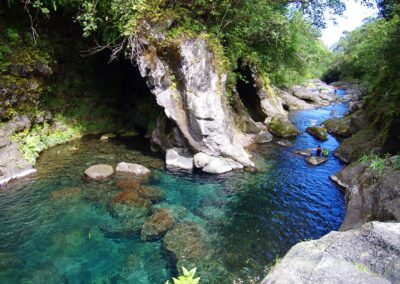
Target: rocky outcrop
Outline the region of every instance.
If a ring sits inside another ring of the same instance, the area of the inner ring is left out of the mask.
[[[341,138],[345,138],[349,137],[369,124],[367,117],[364,111],[360,110],[350,115],[339,118],[331,118],[323,122],[323,124],[326,128],[329,133],[337,137]]]
[[[268,130],[273,134],[279,137],[293,137],[299,134],[299,132],[294,125],[290,122],[286,116],[281,115],[277,115],[272,118],[268,125]]]
[[[202,152],[210,156],[230,158],[245,166],[250,166],[254,165],[239,138],[232,121],[228,114],[226,103],[223,98],[226,76],[217,72],[213,64],[213,54],[209,51],[205,40],[199,39],[192,39],[182,42],[176,49],[170,64],[160,59],[155,52],[149,50],[141,55],[137,61],[141,75],[147,78],[147,82],[158,103],[164,110],[165,114],[176,126],[185,141],[186,147],[192,154]]]
[[[281,98],[283,103],[283,107],[285,107],[290,110],[306,109],[315,108],[315,106],[307,102],[296,97],[288,92],[288,91],[276,88],[274,88],[275,93]]]
[[[173,148],[166,151],[166,165],[167,169],[173,170],[178,169],[190,171],[193,169],[193,157],[189,150],[185,148]]]
[[[364,223],[372,220],[387,221],[400,221],[400,170],[395,168],[395,157],[384,161],[384,169],[382,174],[371,169],[368,164],[363,165],[359,162],[352,163],[337,174],[331,177],[336,182],[344,188],[347,207],[346,216],[341,226],[340,230],[346,230],[356,228],[360,226]]]
[[[321,141],[325,141],[329,139],[328,138],[327,130],[325,127],[317,126],[311,126],[306,128],[306,132],[308,133],[316,139]]]
[[[332,232],[318,240],[308,241],[299,243],[290,249],[290,250],[277,264],[261,283],[263,284],[274,283],[306,283],[308,284],[319,283],[400,283],[400,223],[390,223],[370,222],[358,229],[344,232]]]

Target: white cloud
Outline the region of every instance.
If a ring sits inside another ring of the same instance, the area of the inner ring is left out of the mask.
[[[336,17],[337,25],[334,24],[333,20],[328,21],[326,29],[322,30],[322,34],[321,38],[327,47],[331,47],[339,40],[342,35],[344,31],[351,31],[358,27],[362,25],[364,19],[372,16],[376,16],[378,11],[376,7],[372,8],[369,8],[360,4],[360,1],[354,0],[345,0],[346,6],[346,10],[342,16]]]

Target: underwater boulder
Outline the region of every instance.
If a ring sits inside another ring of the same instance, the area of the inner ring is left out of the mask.
[[[160,189],[154,187],[146,186],[142,186],[138,192],[140,196],[146,199],[150,200],[155,203],[161,201],[165,196],[165,192]]]
[[[54,201],[78,201],[81,196],[81,192],[82,192],[81,188],[77,187],[68,187],[59,190],[53,191],[51,194],[51,200]]]
[[[147,219],[142,228],[141,235],[141,239],[145,241],[155,240],[161,237],[170,229],[171,229],[174,224],[174,219],[168,209],[163,208],[156,211],[151,217]]]

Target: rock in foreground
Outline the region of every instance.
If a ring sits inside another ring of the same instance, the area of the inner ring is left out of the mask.
[[[274,283],[294,283],[298,284],[303,283],[311,284],[316,283],[400,283],[400,223],[390,223],[370,222],[356,230],[344,232],[332,232],[318,240],[302,242],[294,246],[285,256],[272,270],[261,283],[263,284]]]
[[[308,133],[316,139],[321,141],[325,141],[328,140],[328,136],[327,131],[325,127],[317,126],[311,126],[306,128],[306,132]]]
[[[307,163],[308,163],[315,166],[319,165],[327,161],[329,159],[325,157],[310,156],[305,159]]]
[[[114,171],[112,167],[108,165],[102,164],[97,164],[99,165],[94,165],[85,170],[85,174],[89,179],[93,179],[97,180],[106,179],[110,177],[114,174]]]

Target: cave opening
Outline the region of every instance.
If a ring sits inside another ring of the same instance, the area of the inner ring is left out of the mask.
[[[239,96],[243,104],[246,108],[248,112],[252,119],[256,122],[263,122],[267,117],[265,113],[263,112],[260,99],[258,95],[254,80],[252,76],[249,68],[241,68],[236,71],[240,76],[237,81],[236,86]]]

